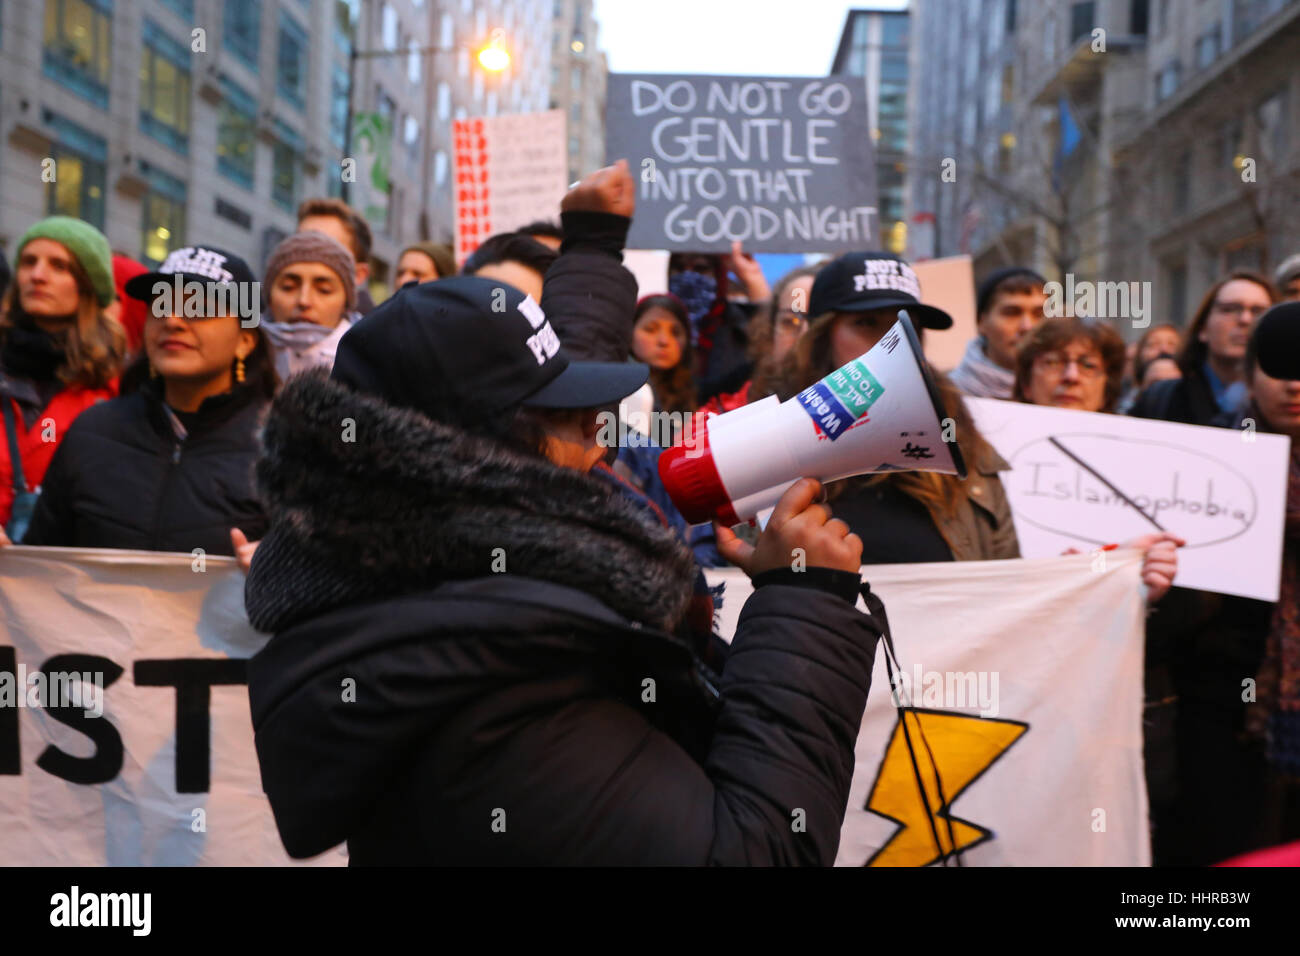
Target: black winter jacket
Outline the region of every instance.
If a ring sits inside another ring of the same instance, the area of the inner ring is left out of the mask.
[[[150,380],[135,393],[93,406],[81,414],[67,432],[46,473],[37,506],[23,544],[36,545],[192,552],[196,547],[215,555],[233,555],[229,529],[239,527],[251,541],[261,538],[268,524],[253,487],[253,469],[259,450],[257,431],[269,402],[249,384],[206,400],[190,420],[187,437],[181,441],[167,415],[158,382]]]
[[[1212,425],[1223,414],[1214,397],[1213,391],[1202,370],[1196,369],[1180,378],[1167,380],[1155,383],[1142,392],[1128,411],[1129,416],[1204,426]]]
[[[247,579],[246,601],[253,626],[277,633],[249,664],[249,692],[262,777],[284,845],[293,857],[313,856],[345,840],[355,864],[830,864],[835,858],[883,610],[868,590],[870,617],[837,593],[779,583],[762,584],[746,604],[723,673],[712,674],[676,630],[691,591],[692,561],[678,538],[602,482],[352,392],[316,373],[290,381],[273,406],[257,476],[273,520]],[[355,444],[336,440],[341,416],[356,420]]]

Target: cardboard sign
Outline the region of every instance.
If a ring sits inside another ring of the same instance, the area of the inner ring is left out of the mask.
[[[748,252],[831,252],[849,248],[873,248],[879,245],[874,158],[868,128],[864,84],[849,78],[801,78],[611,74],[608,79],[606,121],[608,162],[626,157],[638,184],[637,207],[627,242],[628,248],[710,252],[728,251],[734,239],[742,241]]]
[[[966,255],[911,263],[920,283],[922,303],[943,309],[954,319],[952,328],[940,331],[926,329],[924,339],[925,355],[930,364],[940,371],[948,372],[960,363],[968,342],[976,335],[975,292],[971,259]]]
[[[1188,544],[1179,551],[1176,585],[1270,601],[1278,599],[1290,448],[1289,437],[1171,423],[986,399],[966,398],[978,428],[1013,468],[1000,476],[1007,491],[1023,557],[1048,557],[1071,547],[1086,551],[1163,529],[1184,537]]]
[[[513,230],[534,220],[557,220],[560,202],[567,189],[567,156],[565,146],[565,116],[561,111],[454,120],[456,229],[456,257],[459,265],[489,236]]]

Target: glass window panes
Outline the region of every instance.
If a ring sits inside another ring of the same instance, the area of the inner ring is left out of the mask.
[[[217,163],[219,172],[249,189],[253,189],[254,175],[254,144],[256,132],[256,101],[243,90],[227,81],[222,84],[223,100],[218,109],[218,126]]]
[[[384,49],[392,50],[398,48],[398,20],[396,12],[390,3],[384,3],[382,7],[381,20],[381,41]]]
[[[308,69],[308,39],[305,30],[293,20],[281,13],[277,58],[277,92],[288,101],[300,107],[304,106],[306,77]]]
[[[272,196],[274,203],[292,212],[296,205],[296,166],[294,150],[289,145],[277,142],[273,148]]]
[[[261,11],[261,0],[227,0],[221,6],[223,21],[223,44],[253,70],[257,68],[259,46]]]
[[[189,68],[190,57],[189,49],[168,35],[155,24],[146,19],[144,23],[144,43],[140,71],[140,122],[143,131],[181,153],[187,153],[190,122],[191,78]]]
[[[112,0],[47,0],[45,4],[43,69],[46,74],[85,98],[104,108],[108,106],[108,84],[110,61],[110,27],[112,11]]]
[[[349,78],[347,69],[340,65],[335,64],[332,72],[330,110],[330,127],[331,139],[342,150],[346,139],[346,127],[348,114]]]
[[[161,263],[170,252],[183,244],[185,229],[185,210],[184,203],[159,193],[151,192],[144,197],[142,235],[143,257],[146,263],[155,266]]]

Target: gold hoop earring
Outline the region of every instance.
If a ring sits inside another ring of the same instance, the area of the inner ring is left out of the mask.
[[[150,374],[150,378],[158,378],[159,374],[156,368],[149,364]]]
[[[241,357],[237,357],[235,371],[237,383],[244,383],[245,379],[245,368],[244,359]]]

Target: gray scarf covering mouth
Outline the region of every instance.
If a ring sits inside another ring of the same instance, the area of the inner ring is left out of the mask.
[[[264,454],[257,467],[258,488],[272,527],[257,549],[245,586],[246,607],[253,627],[270,633],[339,606],[426,589],[448,579],[488,576],[505,564],[505,572],[562,584],[590,593],[630,620],[671,633],[681,621],[693,592],[696,565],[679,537],[598,478],[530,456],[335,383],[320,369],[292,378],[273,403],[263,434]]]
[[[988,358],[982,337],[978,336],[969,341],[959,365],[948,374],[949,379],[960,391],[969,396],[1002,399],[1011,399],[1014,389],[1015,373],[998,365]]]

